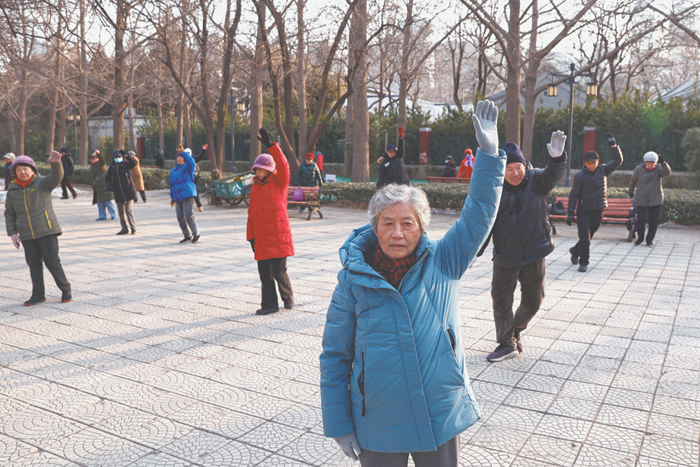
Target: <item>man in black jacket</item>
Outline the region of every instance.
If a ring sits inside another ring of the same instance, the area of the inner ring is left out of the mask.
[[[129,233],[129,226],[131,229],[131,235],[136,234],[135,220],[132,208],[133,203],[136,198],[136,193],[131,175],[130,170],[136,166],[136,162],[134,156],[128,155],[124,150],[116,149],[112,152],[113,162],[109,168],[105,177],[105,182],[108,190],[113,192],[115,200],[117,204],[122,229],[116,235],[124,235]]]
[[[607,133],[607,140],[612,149],[613,157],[612,161],[604,165],[599,165],[599,155],[594,151],[587,152],[584,156],[584,167],[575,175],[568,203],[566,223],[571,226],[574,220],[575,211],[579,239],[578,243],[570,249],[572,265],[579,264],[578,271],[586,273],[590,255],[590,242],[602,222],[602,214],[607,205],[607,177],[623,163],[623,157],[620,149],[616,144],[613,134]]]
[[[62,199],[69,199],[67,190],[70,190],[74,200],[77,196],[77,193],[72,185],[72,177],[74,173],[74,164],[71,153],[66,148],[62,148],[59,152],[60,152],[62,157],[61,162],[63,166],[64,172],[63,178],[61,182],[62,194]]]
[[[410,183],[403,159],[405,146],[404,141],[404,128],[398,127],[399,136],[398,149],[392,145],[388,146],[386,151],[382,157],[378,159],[379,169],[379,178],[377,184],[378,189],[392,183],[406,185],[410,185]]]
[[[163,169],[164,167],[164,152],[160,146],[159,144],[156,144],[154,156],[155,158],[155,164],[157,168]]]
[[[532,169],[516,143],[507,143],[503,149],[508,156],[502,195],[492,234],[494,249],[492,287],[493,310],[498,346],[486,359],[492,363],[517,356],[524,348],[520,336],[539,309],[544,297],[545,257],[555,249],[550,234],[551,229],[546,201],[547,196],[564,174],[567,156],[563,156],[566,137],[562,131],[552,133],[551,141],[547,146],[550,157],[546,169]],[[519,280],[521,285],[521,304],[513,315],[514,292]],[[478,254],[481,255],[486,247],[487,241]]]

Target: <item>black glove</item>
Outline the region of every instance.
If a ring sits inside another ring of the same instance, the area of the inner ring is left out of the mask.
[[[566,224],[571,227],[574,221],[574,216],[570,214],[568,216],[567,214]]]
[[[612,147],[616,146],[616,142],[613,133],[607,133],[606,135],[608,144]]]
[[[658,159],[658,164],[664,164],[665,162],[665,160],[663,156],[659,156]]]
[[[259,133],[260,133],[260,137],[258,137],[262,144],[266,146],[268,149],[274,146],[273,142],[272,144],[269,137],[269,136],[267,132],[264,128],[260,128]]]
[[[255,241],[256,240],[253,239],[249,240],[253,253],[254,251],[255,253]]]

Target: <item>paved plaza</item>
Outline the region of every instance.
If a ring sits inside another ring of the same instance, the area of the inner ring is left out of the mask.
[[[97,211],[88,192],[73,200],[53,200],[64,234],[60,237],[61,259],[73,289],[74,302],[59,304],[60,293],[46,270],[47,302],[31,308],[20,305],[30,296],[31,285],[22,250],[15,250],[7,237],[0,246],[0,466],[170,467],[193,466],[360,466],[345,457],[332,439],[323,437],[319,389],[319,359],[325,316],[340,267],[338,249],[352,229],[368,222],[365,211],[323,207],[324,220],[290,212],[297,255],[287,261],[296,301],[295,309],[267,316],[255,316],[261,300],[257,266],[245,237],[247,209],[206,206],[197,216],[203,239],[197,244],[179,244],[181,234],[166,192],[149,192],[148,203],[134,205],[138,235],[117,236],[119,220],[95,222]],[[462,466],[620,466],[659,467],[700,466],[700,228],[660,228],[654,248],[627,244],[624,226],[603,226],[594,240],[589,271],[582,274],[570,263],[568,249],[575,244],[576,228],[559,224],[555,250],[547,259],[546,299],[524,336],[525,352],[515,359],[489,365],[485,356],[496,347],[490,295],[490,248],[463,277],[460,292],[462,333],[469,373],[484,418],[462,434]],[[456,219],[456,215],[435,214],[428,236],[439,239]]]

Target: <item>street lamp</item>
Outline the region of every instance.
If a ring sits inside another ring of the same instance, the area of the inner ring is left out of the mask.
[[[576,77],[583,76],[589,77],[594,76],[594,73],[575,73],[575,66],[572,62],[569,67],[571,72],[567,74],[552,74],[552,76],[569,78],[568,79],[570,95],[569,96],[569,118],[568,141],[568,149],[567,166],[565,182],[566,188],[571,186],[570,168],[572,154],[573,128],[573,112],[574,90],[574,84],[577,84]],[[597,85],[594,81],[587,84],[586,96],[597,96]],[[553,83],[548,86],[547,95],[551,97],[557,96],[557,86]]]

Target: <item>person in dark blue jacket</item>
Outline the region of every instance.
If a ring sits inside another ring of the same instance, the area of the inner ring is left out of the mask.
[[[197,188],[195,182],[195,174],[196,164],[190,149],[186,149],[181,153],[177,154],[176,165],[170,172],[170,184],[171,206],[176,207],[176,213],[178,221],[184,237],[179,243],[184,243],[189,242],[196,243],[200,240],[200,235],[194,213],[195,199],[197,195]]]
[[[391,184],[376,192],[369,204],[370,224],[355,230],[340,250],[342,267],[327,315],[320,358],[322,411],[324,434],[335,439],[344,453],[365,467],[407,466],[409,453],[417,467],[457,467],[459,462],[459,435],[481,417],[468,377],[460,329],[459,302],[459,280],[474,259],[493,224],[501,195],[506,157],[498,148],[497,107],[488,101],[478,103],[474,119],[479,146],[469,193],[459,218],[441,240],[430,241],[425,232],[430,220],[430,206],[423,190],[405,185]]]

